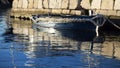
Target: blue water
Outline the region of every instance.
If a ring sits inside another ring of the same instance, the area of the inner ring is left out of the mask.
[[[95,31],[88,31],[70,30],[57,30],[45,28],[38,30],[34,28],[32,28],[32,24],[31,21],[18,20],[14,19],[10,19],[8,18],[9,14],[8,12],[1,12],[0,15],[0,68],[119,68],[120,66],[120,37],[118,33],[118,36],[110,35],[105,35],[97,37],[96,36]],[[12,28],[13,28],[12,32],[8,32],[8,23],[11,22],[12,24]]]

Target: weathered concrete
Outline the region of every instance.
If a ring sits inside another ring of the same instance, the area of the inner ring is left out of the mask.
[[[29,9],[27,8],[32,9],[38,9],[41,8],[39,9],[44,8],[47,9],[45,8],[56,9],[75,9],[81,6],[79,5],[81,0],[15,0],[13,1],[13,7],[15,8],[17,9],[22,8],[20,9],[24,8]],[[16,7],[14,7],[14,6],[18,6]]]
[[[96,10],[95,13],[98,14],[96,13],[101,14],[108,16],[116,16],[117,15],[117,11],[111,10]]]
[[[100,9],[101,7],[101,0],[92,0],[91,7],[91,9]]]
[[[116,16],[117,15],[117,11],[112,10],[108,10],[107,12],[107,16]]]
[[[49,8],[49,0],[43,0],[43,8]]]
[[[81,15],[82,12],[79,10],[71,10],[70,14],[73,15]]]
[[[54,13],[58,13],[62,14],[60,13],[67,14],[76,14],[80,15],[82,11],[80,10],[91,10],[95,11],[96,15],[98,13],[109,16],[120,16],[120,0],[14,0],[13,2],[13,6],[12,10],[15,11],[19,10],[22,11],[41,11],[39,12],[44,11],[46,11],[46,9],[49,10],[53,10],[50,12]]]
[[[81,6],[79,5],[81,0],[14,0],[13,7],[15,7],[11,10],[16,11],[38,11],[43,12],[44,11],[45,12],[57,14],[62,14],[60,13],[65,14],[76,14],[74,15],[79,14],[80,15],[81,14],[80,10],[81,11],[80,9],[79,12],[77,8]],[[45,10],[48,9],[47,11]],[[71,10],[72,8],[72,12]]]
[[[49,8],[58,9],[56,8],[61,8],[61,6],[62,0],[49,0]]]
[[[22,5],[23,1],[22,3],[23,0],[18,0],[18,4],[17,5],[16,4],[17,8],[21,8],[23,4]]]
[[[43,3],[43,0],[38,0],[38,9],[42,9],[43,8],[43,4],[42,6]]]
[[[22,6],[23,9],[27,9],[28,7],[28,1],[26,0],[22,0],[23,4],[22,2],[23,5]]]
[[[64,9],[68,9],[69,0],[62,0],[62,3],[61,8]]]
[[[69,9],[76,9],[77,8],[79,3],[78,4],[79,0],[69,0]]]
[[[18,0],[14,0],[13,3],[12,9],[13,8],[14,9],[18,7],[17,4],[18,6]]]
[[[102,0],[101,7],[101,9],[107,9],[112,10],[113,9],[114,1],[115,0]]]
[[[107,10],[99,10],[99,14],[107,15]]]
[[[91,8],[90,0],[81,0],[83,1],[79,4],[83,7],[82,8],[88,9],[92,9]]]
[[[120,11],[117,11],[117,12],[116,16],[120,16]]]
[[[56,8],[56,0],[49,0],[49,8]]]
[[[37,9],[38,7],[38,0],[34,1],[36,0],[33,0],[33,5],[34,3],[33,8]]]
[[[62,10],[62,14],[69,14],[70,12],[70,10]]]
[[[35,1],[32,0],[28,0],[29,5],[28,3],[28,9],[32,9],[34,4],[33,2]],[[14,5],[13,4],[13,6],[14,6]]]
[[[120,0],[115,0],[114,10],[120,10]]]
[[[55,14],[61,14],[62,12],[62,10],[60,9],[56,9],[52,10],[52,13]]]

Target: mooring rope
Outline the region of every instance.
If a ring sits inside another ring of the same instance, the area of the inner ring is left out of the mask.
[[[117,28],[120,29],[120,26],[116,25],[114,22],[109,19],[110,18],[105,17],[107,21]]]
[[[100,26],[103,26],[105,24],[106,20],[106,19],[103,15],[99,14],[96,15],[96,16],[88,20],[96,26],[95,32],[96,30],[96,36],[99,36],[99,31],[98,31]]]
[[[100,14],[97,14],[96,16],[91,19],[92,20],[95,22],[91,22],[95,25],[98,26],[103,26],[105,24],[106,20],[104,16]],[[97,19],[96,21],[94,20]]]
[[[107,19],[102,15],[101,14],[97,14],[96,16],[90,19],[91,23],[93,23],[96,27],[95,32],[96,30],[96,36],[99,36],[99,31],[98,31],[100,26],[103,26],[105,23]]]
[[[117,28],[120,29],[120,26],[119,26],[109,19],[108,17],[102,15],[98,15],[95,17],[91,18],[93,19],[98,17],[97,16],[99,16],[100,17],[104,19],[102,24],[99,26],[103,26],[106,21],[107,21]],[[93,24],[98,25],[96,23]]]
[[[95,25],[96,25],[96,36],[99,36],[99,32],[98,32],[99,26],[103,26],[107,20],[109,23],[111,23],[113,26],[115,26],[116,28],[120,29],[120,26],[119,26],[109,19],[108,17],[99,14],[94,17],[92,19],[89,20]],[[96,20],[96,22],[95,22],[95,19],[97,19],[98,18],[98,20]],[[101,19],[99,20],[99,19]],[[103,21],[102,20],[103,19]],[[99,21],[99,22],[98,22]]]

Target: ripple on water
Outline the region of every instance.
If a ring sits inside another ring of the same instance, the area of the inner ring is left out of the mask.
[[[66,30],[60,31],[62,30],[56,31],[53,33],[54,31],[50,32],[46,32],[51,30],[50,29],[44,30],[39,31],[32,28],[31,29],[31,25],[28,24],[32,22],[24,21],[25,24],[24,25],[22,20],[12,20],[13,34],[11,34],[1,35],[7,27],[6,24],[5,25],[7,18],[3,16],[0,16],[0,64],[0,68],[119,68],[120,66],[120,54],[119,56],[120,50],[120,44],[118,36],[104,36],[96,37],[94,32],[81,31],[77,30],[77,31]]]

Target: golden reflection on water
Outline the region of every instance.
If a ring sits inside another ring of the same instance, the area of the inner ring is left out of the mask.
[[[28,44],[27,45],[25,51],[27,56],[30,57],[38,57],[42,56],[34,53],[36,51],[43,51],[42,57],[43,55],[47,55],[49,51],[54,50],[60,50],[62,51],[67,50],[72,51],[76,50],[80,50],[84,51],[91,52],[94,54],[103,55],[107,57],[114,58],[118,58],[119,60],[120,56],[120,37],[116,36],[104,36],[104,41],[102,42],[85,41],[78,41],[71,39],[63,37],[62,37],[60,32],[57,33],[59,35],[55,35],[57,34],[52,32],[53,33],[47,33],[47,31],[43,32],[42,31],[38,31],[32,28],[32,24],[31,21],[17,20],[11,20],[13,21],[12,26],[14,28],[13,33],[17,35],[17,39],[14,40],[19,41],[20,41],[22,36],[22,40],[24,40],[20,42],[25,43],[30,43]],[[27,53],[32,52],[32,56],[30,53],[30,55]],[[52,29],[48,29],[49,32]],[[93,46],[91,49],[92,44]]]

